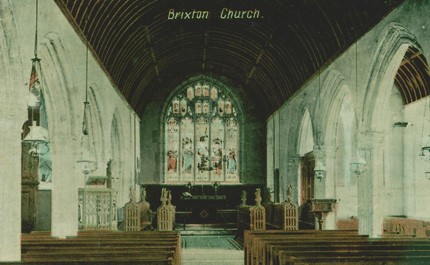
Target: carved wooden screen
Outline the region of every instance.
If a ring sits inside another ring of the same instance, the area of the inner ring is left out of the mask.
[[[174,218],[174,214],[173,209],[166,205],[163,205],[158,208],[157,213],[157,230],[160,231],[171,231],[173,230]]]
[[[255,205],[257,206],[252,206],[250,209],[250,213],[251,225],[250,229],[253,230],[266,230],[266,219],[265,208],[261,205]]]
[[[286,230],[298,230],[299,226],[298,207],[298,206],[290,202],[285,202],[282,204],[284,208],[284,225],[283,229]]]
[[[141,209],[137,203],[133,202],[128,202],[124,207],[124,230],[127,231],[140,231],[141,229]]]
[[[116,215],[115,211],[116,207],[116,191],[112,189],[106,188],[79,188],[79,194],[78,198],[79,208],[79,228],[83,230],[94,229],[101,229],[116,230]]]
[[[196,82],[183,88],[173,96],[168,105],[167,113],[165,117],[165,139],[164,160],[165,182],[172,183],[203,182],[212,182],[216,181],[237,183],[240,181],[239,174],[239,129],[238,110],[236,105],[226,91],[222,88],[202,82]]]

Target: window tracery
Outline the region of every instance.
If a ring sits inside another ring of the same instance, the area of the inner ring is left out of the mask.
[[[224,88],[200,82],[196,82],[183,88],[177,92],[169,102],[165,120],[165,147],[164,154],[165,182],[172,183],[203,182],[212,182],[216,181],[236,183],[240,182],[239,173],[239,123],[237,106]]]

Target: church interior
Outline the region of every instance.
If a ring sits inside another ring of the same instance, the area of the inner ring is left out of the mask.
[[[0,133],[0,169],[4,173],[0,186],[0,263],[11,264],[369,264],[425,264],[430,258],[430,130],[430,32],[430,0],[284,0],[197,1],[0,0]],[[193,255],[201,258],[194,261],[185,259]]]

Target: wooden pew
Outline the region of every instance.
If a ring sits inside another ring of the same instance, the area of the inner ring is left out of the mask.
[[[326,265],[337,264],[350,265],[354,264],[379,265],[424,265],[429,264],[430,256],[429,258],[428,252],[412,254],[403,252],[395,253],[391,251],[386,251],[379,254],[374,253],[370,253],[367,251],[362,251],[364,252],[354,254],[346,253],[348,255],[341,256],[337,253],[333,252],[324,256],[319,255],[315,256],[294,256],[282,257],[280,263],[276,263],[274,264],[293,265],[304,265],[311,264]]]
[[[427,264],[430,259],[430,239],[369,239],[364,236],[359,236],[356,231],[341,231],[329,230],[317,231],[313,230],[283,231],[272,230],[270,231],[245,231],[245,264],[316,264],[327,264],[331,263],[342,264],[380,264]],[[363,261],[359,260],[362,256]]]
[[[82,231],[75,237],[65,239],[53,238],[47,233],[38,233],[22,235],[22,258],[23,264],[111,264],[168,264],[175,265],[180,264],[181,259],[180,254],[181,250],[180,237],[179,233],[175,232],[164,232],[148,231],[142,232],[86,231]]]
[[[308,240],[313,241],[330,236],[335,237],[342,239],[349,240],[354,238],[359,239],[364,238],[358,235],[357,231],[348,231],[326,230],[319,231],[317,230],[294,230],[290,231],[280,230],[267,230],[265,231],[245,231],[244,243],[245,260],[245,264],[249,265],[252,264],[258,264],[263,263],[263,259],[266,255],[265,250],[265,244],[267,239],[270,242],[275,241],[282,240],[286,238],[291,241],[295,237],[299,237],[302,241]]]
[[[297,205],[289,201],[287,201],[280,203],[275,203],[271,202],[265,205],[264,206],[266,210],[266,228],[269,229],[293,230],[298,230],[299,226],[298,209]]]
[[[285,264],[294,260],[321,257],[327,260],[327,257],[331,257],[334,260],[344,260],[345,258],[362,256],[363,257],[372,257],[373,261],[383,262],[385,260],[380,257],[399,257],[399,262],[401,257],[412,257],[427,256],[429,259],[429,242],[396,242],[398,243],[380,241],[378,242],[372,242],[368,240],[360,240],[362,241],[351,240],[325,239],[320,241],[310,241],[306,242],[299,240],[287,242],[283,242],[269,243],[266,247],[266,254],[264,264]]]
[[[255,196],[256,206],[250,206],[242,204],[242,205],[238,207],[237,228],[236,238],[241,242],[243,238],[243,234],[245,230],[266,230],[266,218],[265,209],[261,203],[262,198],[261,197],[261,193],[260,189],[256,189]]]

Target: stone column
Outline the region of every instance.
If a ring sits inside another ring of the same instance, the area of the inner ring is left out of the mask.
[[[10,102],[3,102],[0,100],[0,125],[0,133],[2,136],[0,142],[0,158],[1,156],[0,171],[2,174],[0,184],[0,211],[1,215],[0,220],[0,262],[21,261],[21,243],[20,239],[21,231],[21,143],[21,126],[25,119],[26,108],[19,109],[15,106],[8,106],[16,103],[11,98],[5,97]],[[14,115],[13,109],[22,111],[22,115]]]
[[[321,177],[317,177],[315,173],[314,178],[314,197],[317,198],[326,198],[325,190],[326,180],[326,164],[325,149],[323,145],[315,145],[313,151],[315,159],[315,167],[314,171],[316,174],[315,169],[323,169],[321,173],[322,173]]]
[[[64,238],[68,236],[77,236],[78,228],[78,185],[85,176],[78,169],[77,162],[77,153],[79,144],[73,144],[77,140],[66,139],[67,136],[63,135],[56,135],[51,137],[52,163],[53,188],[52,193],[52,236],[55,237]]]
[[[335,150],[333,144],[332,146],[328,146],[325,150],[326,173],[325,182],[325,198],[339,199],[335,196],[336,194],[335,190],[336,188],[336,183],[334,175],[335,169],[334,165],[335,157]],[[336,225],[337,213],[336,209],[341,202],[337,201],[333,212],[328,214],[325,221],[325,229],[332,230],[336,229]]]
[[[361,133],[359,139],[359,148],[364,154],[364,158],[367,162],[367,170],[362,174],[360,174],[358,181],[358,207],[359,229],[359,234],[364,235],[369,235],[369,237],[374,238],[381,237],[383,232],[383,220],[384,202],[382,197],[383,191],[383,181],[384,167],[382,162],[384,150],[383,144],[384,142],[384,135],[382,132],[368,131],[367,132]]]

